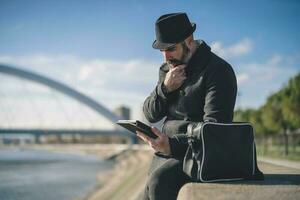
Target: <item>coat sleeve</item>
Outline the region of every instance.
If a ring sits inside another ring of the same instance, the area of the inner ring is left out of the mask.
[[[187,135],[185,134],[176,134],[169,138],[169,142],[171,151],[171,156],[178,159],[183,159],[187,149],[188,145]]]
[[[225,65],[222,65],[215,67],[208,73],[206,83],[206,91],[205,100],[203,121],[211,121],[224,123],[228,123],[232,122],[233,118],[233,113],[236,99],[237,89],[237,83],[235,75],[233,70],[229,64]]]
[[[225,65],[215,66],[208,70],[206,81],[206,91],[205,100],[203,121],[211,121],[224,123],[228,123],[232,122],[233,116],[233,112],[236,98],[237,88],[236,78],[234,72],[229,64]],[[183,158],[188,147],[187,138],[187,134],[174,134],[169,140],[172,156],[181,159]],[[190,123],[197,124],[197,122],[191,122]]]
[[[154,123],[157,122],[167,115],[167,110],[168,100],[172,95],[172,93],[166,93],[163,88],[163,80],[164,82],[166,72],[162,70],[162,66],[159,71],[159,78],[158,83],[155,88],[150,95],[145,100],[143,106],[143,112],[146,118],[150,123]]]

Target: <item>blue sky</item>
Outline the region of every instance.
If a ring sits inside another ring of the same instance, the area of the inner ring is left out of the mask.
[[[173,12],[186,12],[192,22],[197,24],[195,38],[204,40],[212,47],[213,51],[228,61],[233,66],[239,81],[239,95],[236,107],[248,107],[257,108],[265,102],[267,96],[279,89],[291,77],[300,71],[300,28],[299,24],[300,16],[300,4],[297,0],[249,1],[187,1],[173,0],[160,1],[156,0],[148,1],[137,0],[119,1],[91,1],[45,0],[41,1],[25,0],[0,0],[0,63],[10,64],[40,73],[64,82],[81,91],[93,97],[104,105],[112,109],[118,105],[123,104],[130,106],[134,111],[134,118],[139,115],[141,105],[146,96],[151,92],[157,80],[158,69],[162,59],[160,52],[152,49],[151,45],[154,39],[154,22],[162,14]]]

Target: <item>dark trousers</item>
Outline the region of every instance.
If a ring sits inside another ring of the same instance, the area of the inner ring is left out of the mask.
[[[152,162],[149,172],[148,180],[146,186],[144,193],[144,200],[176,200],[180,189],[185,183],[191,182],[190,178],[183,172],[182,167],[182,161],[172,158],[163,158],[159,156],[155,155]]]

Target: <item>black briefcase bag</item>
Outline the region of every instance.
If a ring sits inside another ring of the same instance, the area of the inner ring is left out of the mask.
[[[183,163],[183,171],[195,181],[198,182],[214,182],[223,181],[246,180],[263,180],[264,178],[263,173],[257,168],[256,152],[254,139],[253,128],[250,123],[231,123],[227,124],[223,123],[207,122],[192,124],[188,125],[188,141],[189,145]]]

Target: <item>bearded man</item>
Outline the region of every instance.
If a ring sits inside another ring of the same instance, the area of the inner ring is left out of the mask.
[[[161,66],[159,70],[159,80],[154,90],[146,99],[143,106],[143,111],[145,116],[149,122],[154,123],[164,119],[162,131],[152,126],[152,130],[158,137],[155,139],[150,138],[141,132],[137,132],[138,136],[146,142],[153,148],[155,152],[151,166],[149,171],[149,175],[144,195],[144,199],[158,200],[175,200],[181,187],[186,183],[191,182],[190,178],[183,172],[182,163],[188,145],[186,136],[187,126],[191,123],[210,121],[228,123],[232,122],[237,90],[236,76],[231,66],[225,61],[213,53],[208,45],[202,40],[194,40],[193,33],[196,28],[196,24],[190,22],[186,13],[171,13],[159,17],[155,23],[156,39],[153,43],[152,47],[161,51],[165,62]]]

